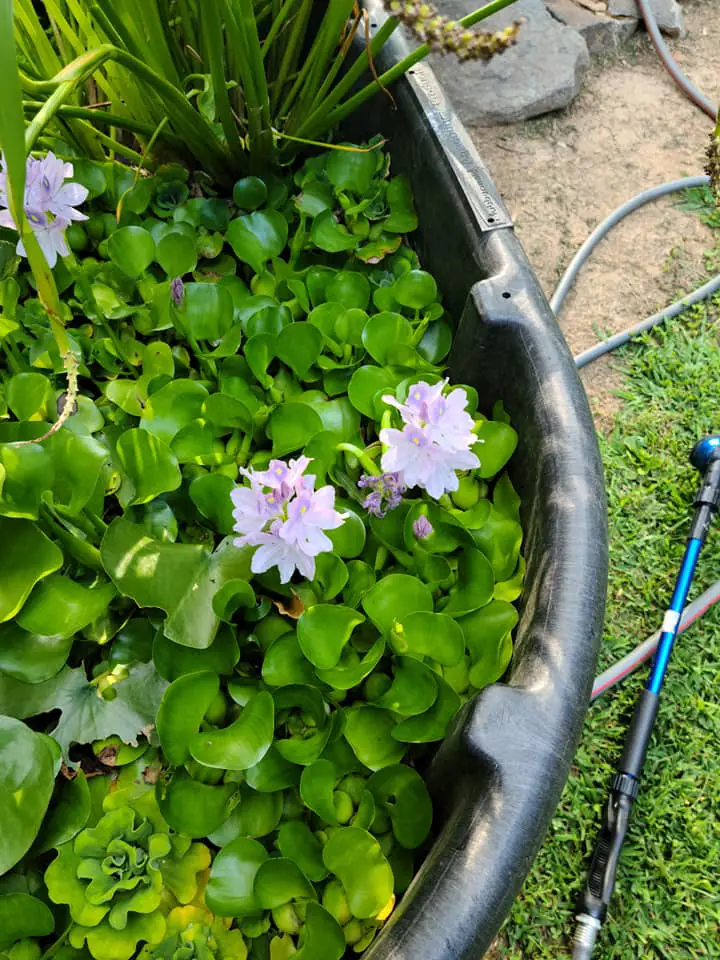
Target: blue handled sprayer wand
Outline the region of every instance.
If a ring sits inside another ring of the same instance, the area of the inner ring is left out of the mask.
[[[618,764],[605,809],[603,823],[590,863],[587,882],[581,898],[574,944],[573,960],[590,960],[598,933],[605,918],[614,887],[619,858],[628,827],[632,808],[639,791],[641,774],[659,705],[659,698],[672,650],[699,556],[712,519],[720,504],[720,434],[698,441],[691,454],[690,463],[703,474],[702,483],[694,501],[695,513],[671,602],[664,616],[661,636],[646,686],[639,696],[625,743],[623,754]]]

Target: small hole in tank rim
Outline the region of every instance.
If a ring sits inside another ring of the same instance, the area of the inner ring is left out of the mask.
[[[511,293],[507,291],[506,291],[502,293],[502,297],[505,299],[510,299],[511,297]]]

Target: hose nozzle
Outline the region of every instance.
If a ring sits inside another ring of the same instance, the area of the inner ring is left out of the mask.
[[[576,917],[577,925],[575,932],[573,948],[572,960],[591,960],[592,955],[596,939],[601,925],[599,920],[587,914],[581,914]]]

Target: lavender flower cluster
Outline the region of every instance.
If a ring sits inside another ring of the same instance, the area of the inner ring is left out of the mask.
[[[56,265],[58,255],[68,256],[70,252],[65,237],[65,231],[72,221],[80,221],[89,219],[75,208],[87,199],[88,189],[76,182],[65,183],[74,175],[73,165],[57,158],[51,151],[43,159],[27,158],[24,212],[50,268]],[[17,229],[9,205],[7,177],[4,158],[0,172],[0,208],[0,226]],[[21,237],[16,248],[19,255],[26,256],[26,250]]]
[[[363,502],[363,507],[370,513],[378,517],[384,517],[386,513],[399,505],[402,501],[403,495],[406,489],[398,473],[385,473],[381,475],[363,475],[358,482],[358,487],[372,490]]]
[[[237,547],[257,546],[250,566],[254,573],[262,573],[274,566],[278,567],[281,583],[288,583],[296,569],[309,581],[315,578],[315,556],[333,550],[332,542],[324,531],[339,528],[349,515],[335,511],[335,489],[329,485],[314,490],[316,476],[304,474],[311,460],[304,456],[287,463],[281,460],[271,460],[267,470],[241,469],[241,474],[248,479],[250,485],[235,488],[231,494],[234,507],[235,530],[239,535],[234,542]]]
[[[445,380],[432,386],[423,381],[410,386],[406,402],[402,403],[392,396],[383,396],[384,401],[399,411],[404,424],[402,429],[386,428],[380,431],[380,440],[386,448],[381,460],[382,470],[398,478],[398,484],[406,488],[420,487],[436,500],[445,493],[457,490],[459,485],[457,471],[480,467],[480,461],[471,448],[479,441],[473,432],[474,421],[467,411],[467,392],[461,388],[452,389],[446,396],[443,391],[449,381]]]

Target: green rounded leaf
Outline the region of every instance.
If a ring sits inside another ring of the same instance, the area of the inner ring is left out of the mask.
[[[410,614],[420,611],[433,611],[433,599],[429,588],[414,577],[404,574],[388,574],[366,593],[362,600],[363,609],[380,631],[387,634],[391,631],[395,622],[404,620]]]
[[[217,674],[209,671],[184,674],[172,682],[163,695],[157,715],[156,722],[157,733],[163,750],[169,763],[178,766],[188,761],[191,755],[190,742],[197,733],[208,708],[219,690],[219,680]]]
[[[194,779],[183,769],[175,771],[169,783],[159,781],[156,790],[157,801],[163,817],[175,831],[193,839],[203,838],[217,831],[230,814],[237,785],[233,783],[224,784],[215,786],[202,783]]]
[[[327,157],[326,172],[329,182],[338,190],[349,190],[359,195],[365,194],[369,189],[376,171],[377,153],[372,150],[363,150],[352,149],[348,150],[329,150]]]
[[[320,249],[329,253],[336,253],[353,250],[360,244],[360,238],[349,232],[346,226],[338,222],[332,210],[328,209],[322,211],[314,218],[311,229],[311,241]]]
[[[164,235],[157,245],[156,259],[169,278],[180,277],[194,271],[197,265],[197,252],[194,238],[180,232],[172,231]]]
[[[327,670],[317,670],[317,676],[323,682],[336,689],[349,690],[359,685],[375,668],[385,652],[385,641],[383,637],[378,637],[366,654],[361,658],[351,646],[345,648],[337,666]]]
[[[373,795],[377,805],[388,813],[392,822],[394,835],[402,846],[408,849],[414,849],[422,844],[429,834],[433,816],[432,805],[425,782],[416,771],[405,765],[396,765],[384,769],[372,775],[366,785]]]
[[[272,452],[274,457],[281,458],[290,453],[303,449],[310,439],[316,434],[323,430],[323,422],[318,412],[309,404],[297,402],[289,402],[277,407],[272,413],[267,430],[268,434],[272,441]]]
[[[277,857],[265,861],[260,866],[255,876],[254,889],[254,897],[262,909],[271,910],[297,899],[317,899],[314,889],[297,864],[290,859],[282,857]]]
[[[304,656],[294,633],[289,632],[274,640],[266,652],[262,664],[262,676],[265,683],[273,687],[281,687],[292,684],[315,684],[315,674],[312,666]]]
[[[6,395],[7,405],[18,420],[25,421],[45,421],[56,414],[55,395],[50,381],[47,376],[39,373],[28,372],[17,374],[9,379],[6,386]]]
[[[140,278],[155,257],[155,245],[152,235],[142,227],[136,226],[127,226],[115,230],[108,240],[108,254],[111,260],[119,269],[132,278]]]
[[[523,533],[522,528],[518,522],[502,513],[493,506],[490,511],[487,521],[480,529],[473,530],[472,534],[475,544],[485,555],[491,563],[495,580],[502,581],[508,579],[515,572],[518,562]]]
[[[369,319],[362,332],[362,341],[363,345],[370,355],[381,365],[392,363],[398,355],[398,348],[405,347],[410,347],[413,337],[413,328],[407,319],[398,313],[383,312],[375,315]]]
[[[373,706],[360,706],[345,710],[346,721],[345,736],[357,757],[365,766],[375,771],[400,762],[405,752],[405,747],[392,737],[396,723],[390,711]]]
[[[239,717],[228,727],[221,729],[212,729],[196,733],[191,738],[189,744],[190,753],[199,762],[210,767],[231,770],[245,770],[258,764],[268,751],[273,740],[274,724],[274,706],[272,696],[266,691],[261,691],[253,696],[243,708]]]
[[[483,478],[490,478],[496,475],[506,465],[516,448],[518,441],[517,433],[510,425],[499,421],[490,420],[483,423],[477,431],[477,436],[480,443],[474,447],[474,451],[482,462],[477,475]]]
[[[276,829],[281,819],[283,808],[283,796],[282,792],[272,793],[260,793],[243,785],[241,789],[241,799],[224,824],[208,838],[215,844],[221,847],[242,836],[257,838],[267,836]]]
[[[180,486],[182,479],[177,459],[164,441],[145,430],[132,428],[121,435],[118,440],[116,450],[123,473],[123,483],[118,495],[123,506],[147,503],[162,493],[174,490]]]
[[[0,951],[8,949],[19,940],[49,935],[54,929],[54,918],[47,905],[35,897],[22,892],[0,894]],[[10,956],[15,960],[15,951]],[[21,956],[17,960],[24,960]]]
[[[51,804],[32,849],[32,854],[37,855],[72,840],[87,824],[91,813],[91,797],[87,779],[82,771],[78,771],[77,776],[72,780],[68,780],[63,777],[59,778]]]
[[[300,780],[300,795],[305,805],[328,823],[336,826],[337,822],[334,801],[334,792],[336,783],[339,778],[334,766],[328,759],[318,759],[304,769]]]
[[[256,176],[249,176],[240,179],[234,184],[233,191],[233,202],[240,208],[253,211],[264,205],[268,197],[268,191],[265,182]]]
[[[385,393],[394,395],[398,384],[404,379],[405,373],[390,368],[367,365],[360,367],[353,373],[348,388],[348,396],[354,407],[366,416],[375,419],[376,415],[376,402]]]
[[[0,487],[0,515],[12,518],[37,519],[43,495],[51,491],[54,484],[54,464],[49,448],[43,445],[33,443],[23,446],[2,443],[0,447],[0,476],[2,480]]]
[[[447,734],[449,725],[461,704],[460,696],[441,677],[436,675],[436,681],[438,685],[438,696],[433,706],[423,714],[407,718],[403,720],[392,729],[392,737],[403,743],[423,743],[436,741],[444,739]]]
[[[143,411],[141,424],[144,429],[169,446],[179,431],[193,421],[199,418],[208,394],[207,389],[196,381],[184,379],[168,383],[150,397]]]
[[[263,793],[273,793],[297,785],[300,778],[301,772],[298,766],[280,754],[275,745],[272,745],[261,761],[257,764],[245,771],[245,781],[253,789]]]
[[[313,882],[320,882],[327,876],[328,871],[323,862],[322,853],[322,845],[303,820],[292,820],[282,823],[279,829],[277,839],[277,845],[283,855],[298,864],[303,873]]]
[[[0,715],[0,822],[2,826],[0,833],[0,875],[7,872],[29,849],[39,830],[53,791],[54,781],[53,757],[42,738],[19,720]]]
[[[322,352],[324,344],[324,339],[322,334],[316,326],[306,323],[293,323],[284,327],[278,335],[276,347],[276,355],[284,363],[291,368],[300,380],[307,378],[311,368]]]
[[[461,616],[478,609],[488,603],[492,598],[494,586],[494,578],[492,566],[482,551],[474,548],[465,548],[460,555],[458,563],[457,581],[450,591],[449,598],[443,612],[452,616]]]
[[[177,310],[182,332],[186,331],[193,340],[206,340],[211,341],[220,340],[234,324],[234,308],[231,294],[226,287],[213,283],[198,282],[185,285],[182,305]]]
[[[171,682],[186,674],[208,671],[222,675],[231,675],[240,655],[239,648],[234,628],[221,626],[212,644],[204,649],[195,649],[178,645],[159,632],[152,643],[152,657],[157,671],[165,679]]]
[[[393,294],[398,303],[413,310],[420,310],[432,303],[437,297],[437,286],[433,277],[428,273],[422,270],[415,269],[407,272],[397,279],[393,287]]]
[[[328,669],[336,666],[343,649],[348,642],[354,630],[365,618],[357,611],[339,604],[317,604],[304,612],[298,620],[297,633],[298,643],[305,657],[319,669]]]
[[[285,248],[288,236],[288,222],[277,210],[259,211],[238,217],[229,224],[226,237],[238,259],[250,265],[256,273],[263,273],[264,265],[271,259],[280,255]]]
[[[453,666],[459,663],[464,653],[465,643],[463,632],[451,616],[423,611],[418,611],[409,614],[395,625],[391,634],[391,641],[394,648],[398,653],[408,653],[414,656],[427,656],[446,666]]]
[[[234,480],[222,474],[215,473],[198,476],[189,484],[188,493],[190,498],[202,516],[208,520],[213,528],[222,535],[231,535],[234,529],[233,506],[230,495],[235,486]]]
[[[417,715],[423,713],[433,705],[438,695],[438,688],[434,672],[420,661],[412,657],[397,657],[393,665],[393,681],[391,687],[380,697],[374,701],[376,705],[404,717]]]
[[[60,568],[63,562],[63,553],[32,521],[21,519],[7,519],[0,516],[0,543],[4,544],[0,552],[0,623],[14,617],[22,607],[36,583]]]
[[[43,637],[69,638],[105,613],[110,603],[118,595],[114,585],[107,583],[91,589],[58,573],[46,578],[38,584],[16,618],[16,622],[25,630]]]
[[[330,913],[317,903],[310,901],[307,905],[305,923],[299,937],[299,949],[291,956],[296,960],[340,960],[345,955],[346,947],[345,938],[341,928],[335,919]]]
[[[511,632],[518,620],[518,612],[512,604],[502,600],[494,599],[484,607],[457,621],[463,631],[471,660],[470,681],[477,689],[499,680],[509,665],[512,655],[512,645]]]
[[[64,638],[53,636],[39,636],[25,631],[15,622],[0,625],[0,670],[12,677],[26,683],[39,683],[55,676],[65,663],[73,643],[73,637]]]
[[[349,309],[357,309],[364,310],[369,306],[371,291],[370,283],[365,274],[355,271],[344,270],[337,272],[325,289],[326,300],[339,302]]]
[[[352,914],[359,919],[372,918],[385,907],[393,894],[393,872],[378,842],[370,833],[357,827],[345,827],[333,831],[323,850],[323,860],[330,872],[338,877],[346,893]]]
[[[268,860],[269,856],[262,844],[250,838],[241,837],[226,845],[215,857],[205,893],[205,898],[208,908],[218,916],[247,917],[261,912],[261,908],[254,894],[254,887],[256,876],[262,864]]]
[[[336,510],[347,513],[347,517],[341,526],[333,530],[328,530],[327,534],[332,542],[334,553],[345,559],[358,557],[363,551],[366,540],[366,528],[361,518],[350,509],[348,509],[346,503],[338,498],[335,505]]]

